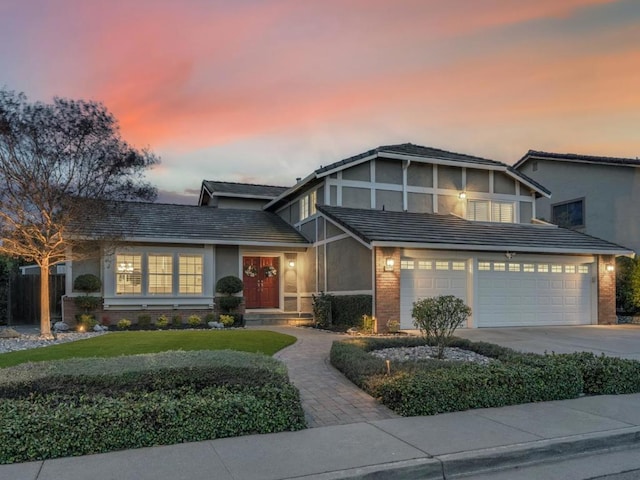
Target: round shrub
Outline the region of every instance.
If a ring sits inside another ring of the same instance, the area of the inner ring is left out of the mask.
[[[230,295],[241,292],[243,289],[243,283],[241,279],[235,276],[226,276],[219,279],[216,285],[216,292],[225,294]]]
[[[120,330],[126,330],[130,328],[132,323],[130,320],[123,318],[117,322],[117,328]]]
[[[95,275],[91,274],[85,274],[77,276],[74,281],[73,288],[75,290],[87,293],[91,292],[95,292],[100,290],[102,285],[100,278]]]
[[[199,326],[202,325],[202,321],[201,317],[195,314],[188,316],[187,322],[190,327],[194,328]]]
[[[220,297],[216,299],[219,306],[224,312],[229,312],[240,305],[242,301],[242,297],[229,296],[224,297]]]

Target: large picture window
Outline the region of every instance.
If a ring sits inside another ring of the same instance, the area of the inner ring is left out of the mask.
[[[552,206],[552,222],[562,227],[573,228],[583,227],[585,225],[584,218],[584,199],[580,199],[558,204]]]
[[[142,256],[138,254],[128,255],[120,254],[116,256],[116,294],[142,294]]]
[[[115,290],[117,295],[163,295],[167,296],[184,295],[202,295],[204,291],[204,256],[201,254],[152,252],[152,253],[116,254],[115,283]]]
[[[179,293],[184,294],[201,294],[203,289],[203,257],[199,255],[179,255]]]

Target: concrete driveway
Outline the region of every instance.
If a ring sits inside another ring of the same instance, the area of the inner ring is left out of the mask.
[[[588,351],[598,354],[604,353],[605,355],[640,360],[640,325],[620,325],[606,326],[595,325],[589,326],[554,327],[501,328],[457,329],[454,335],[474,341],[483,341],[493,343],[524,352],[543,353],[569,353],[579,351]]]

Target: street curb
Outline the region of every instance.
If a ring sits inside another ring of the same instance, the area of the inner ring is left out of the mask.
[[[302,478],[309,480],[443,480],[483,473],[519,466],[529,466],[539,463],[570,458],[601,451],[620,449],[640,444],[640,427],[630,427],[611,431],[591,433],[485,449],[421,458],[404,461],[388,463],[294,478]]]

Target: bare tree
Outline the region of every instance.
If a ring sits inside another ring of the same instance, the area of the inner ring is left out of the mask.
[[[49,303],[49,267],[65,260],[70,253],[81,251],[80,245],[83,239],[78,234],[77,228],[108,214],[109,205],[124,204],[113,200],[138,200],[153,201],[157,191],[144,178],[144,171],[159,161],[150,151],[134,149],[121,138],[117,121],[103,104],[89,101],[54,98],[53,103],[29,102],[24,94],[0,89],[0,253],[23,258],[39,265],[41,273],[41,336],[51,338]]]

